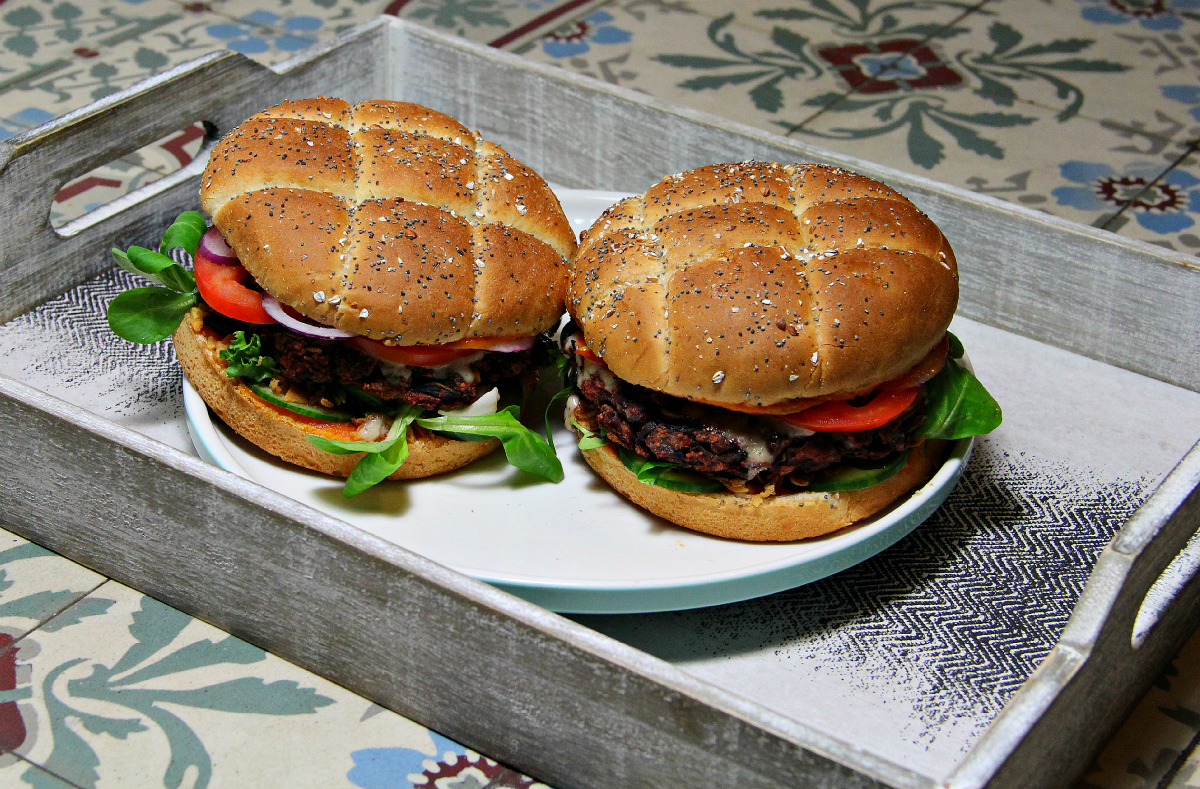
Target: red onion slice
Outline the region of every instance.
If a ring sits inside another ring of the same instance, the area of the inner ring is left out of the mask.
[[[536,336],[529,336],[531,337],[519,338],[497,345],[487,347],[486,350],[493,352],[515,352],[527,350],[533,347],[536,342]]]
[[[198,251],[211,261],[219,264],[228,265],[240,264],[237,255],[225,241],[219,230],[215,226],[209,228],[202,236],[198,245]]]
[[[264,310],[281,324],[290,330],[299,334],[313,338],[333,340],[340,340],[360,336],[351,332],[322,325],[310,323],[293,317],[276,298],[264,293],[262,299],[262,303]]]

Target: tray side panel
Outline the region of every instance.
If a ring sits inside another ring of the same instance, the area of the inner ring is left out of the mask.
[[[883,180],[907,194],[939,224],[956,249],[961,271],[961,313],[972,318],[1193,390],[1200,390],[1200,335],[1191,329],[1200,318],[1200,270],[1183,256],[996,200],[692,111],[672,107],[642,95],[523,62],[499,52],[490,56],[504,67],[479,68],[479,52],[425,31],[409,30],[401,56],[411,77],[396,85],[404,99],[434,105],[494,138],[548,179],[569,186],[640,192],[665,175],[705,164],[740,160],[817,161],[848,167]]]
[[[689,787],[712,784],[745,787],[880,787],[881,783],[720,708],[699,686],[673,688],[646,665],[630,667],[554,635],[565,623],[556,616],[365,535],[256,486],[141,437],[130,445],[89,429],[104,423],[61,402],[46,410],[34,404],[35,391],[0,377],[0,495],[9,503],[0,521],[17,533],[91,567],[480,750],[562,787]],[[261,503],[242,497],[246,493],[261,494]]]

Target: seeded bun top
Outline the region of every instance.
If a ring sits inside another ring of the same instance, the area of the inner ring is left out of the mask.
[[[886,185],[861,175],[829,166],[749,162],[709,166],[665,178],[646,193],[611,206],[583,236],[567,292],[568,309],[582,328],[586,343],[620,379],[672,395],[749,412],[786,413],[832,397],[853,396],[903,373],[923,358],[943,336],[958,303],[958,277],[955,256],[940,229],[907,199]]]
[[[415,104],[377,100],[351,106],[341,99],[321,98],[287,102],[251,117],[217,142],[202,179],[201,204],[257,282],[280,301],[315,321],[376,338],[393,338],[403,344],[437,344],[468,337],[528,336],[554,326],[562,312],[568,264],[575,253],[575,237],[555,195],[540,176],[449,116]]]

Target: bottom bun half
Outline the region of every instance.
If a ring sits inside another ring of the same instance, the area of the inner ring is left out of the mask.
[[[897,474],[874,486],[857,490],[827,493],[798,493],[774,496],[754,496],[729,493],[684,493],[641,482],[620,460],[612,443],[582,452],[590,467],[619,493],[641,507],[666,520],[689,529],[721,537],[747,541],[791,541],[820,536],[839,530],[878,513],[928,481],[947,454],[947,443],[939,440],[923,441],[910,451],[908,462]],[[573,415],[578,422],[591,428],[585,414],[577,410]]]
[[[240,435],[265,451],[295,465],[337,477],[347,477],[364,453],[341,455],[321,451],[307,440],[307,435],[322,435],[329,438],[346,438],[333,429],[292,417],[280,409],[272,407],[256,396],[238,379],[227,377],[219,352],[229,344],[203,327],[195,313],[190,313],[172,336],[177,356],[187,378],[209,407],[228,425]],[[458,441],[409,427],[408,436],[410,453],[404,464],[388,478],[393,480],[422,478],[458,469],[494,451],[501,443],[496,439],[478,442]]]

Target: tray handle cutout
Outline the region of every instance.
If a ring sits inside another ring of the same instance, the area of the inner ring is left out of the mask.
[[[67,183],[54,195],[50,217],[51,227],[61,236],[70,236],[95,223],[111,212],[110,204],[138,201],[199,174],[218,135],[215,125],[201,120],[173,132],[147,146],[123,152],[120,156]]]
[[[97,168],[200,121],[205,124],[206,138],[215,138],[263,107],[278,102],[296,75],[278,73],[236,52],[216,52],[182,65],[0,143],[0,220],[6,231],[0,235],[0,323],[110,267],[109,247],[148,243],[180,211],[195,207],[197,180],[206,160],[203,151],[187,166],[55,230],[50,219],[55,196],[67,184]]]
[[[1200,586],[1194,577],[1200,558],[1196,533],[1200,525],[1200,442],[1193,447],[1101,553],[1086,588],[1059,642],[1091,654],[1090,659],[1111,660],[1129,659],[1148,642],[1157,628],[1182,615],[1188,607],[1186,598],[1200,595]]]

